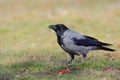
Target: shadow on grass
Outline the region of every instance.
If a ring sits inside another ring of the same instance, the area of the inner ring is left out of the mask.
[[[59,66],[54,66],[53,64],[53,66],[47,63],[46,63],[39,61],[27,61],[25,62],[24,62],[13,64],[9,66],[4,66],[4,67],[3,73],[0,73],[0,80],[5,80],[20,79],[24,79],[24,77],[31,77],[31,76],[35,77],[39,77],[54,76],[59,76],[59,74],[57,73],[60,69],[64,69],[67,67],[63,65]],[[65,73],[68,74],[75,74],[76,71],[80,71],[79,68],[78,68],[71,66],[70,66],[71,68],[71,72],[69,73]],[[5,69],[6,71],[5,73],[4,71]],[[56,63],[55,65],[57,65]]]
[[[58,63],[53,63],[49,61],[47,64],[45,61],[33,60],[29,60],[25,62],[16,63],[8,66],[3,66],[1,67],[5,67],[0,70],[4,72],[2,73],[0,73],[0,80],[12,80],[14,79],[19,80],[19,79],[23,80],[27,77],[39,77],[37,78],[50,76],[54,77],[59,76],[58,71],[61,69],[65,69],[66,67],[65,63],[64,65],[61,63],[60,62],[58,66]],[[107,75],[104,73],[115,74],[120,74],[120,69],[118,68],[113,67],[115,68],[108,67],[110,68],[105,67],[107,68],[101,67],[100,69],[102,70],[93,69],[95,68],[93,67],[98,68],[98,66],[102,65],[101,64],[97,65],[95,61],[88,58],[88,61],[87,59],[80,63],[79,61],[73,62],[74,63],[70,65],[70,67],[71,71],[68,73],[62,74],[64,75],[68,75],[68,76],[70,75],[75,76],[96,74],[103,74]],[[105,62],[104,63],[105,66],[109,65],[108,62],[109,61]],[[101,60],[99,63],[101,62],[103,65],[103,61],[104,61],[106,60]],[[55,62],[54,60],[53,62]]]
[[[20,78],[21,80],[22,77],[29,76],[36,76],[37,78],[37,74],[40,70],[41,72],[41,76],[43,76],[45,74],[46,76],[46,73],[43,73],[43,72],[48,70],[50,67],[50,65],[43,63],[42,63],[35,61],[27,61],[25,62],[24,62],[13,64],[9,66],[3,66],[3,70],[1,70],[0,75],[0,80],[11,80],[11,78]]]

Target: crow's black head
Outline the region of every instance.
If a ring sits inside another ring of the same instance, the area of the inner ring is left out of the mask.
[[[61,35],[67,30],[69,29],[63,24],[57,24],[55,25],[49,25],[49,28],[53,29],[56,33],[56,34],[60,36]]]

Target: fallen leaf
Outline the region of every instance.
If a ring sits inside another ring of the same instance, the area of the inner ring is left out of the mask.
[[[116,53],[108,53],[103,56],[106,56],[110,58],[113,57],[120,57],[120,54]]]
[[[71,71],[69,67],[68,68],[68,65],[66,69],[62,69],[57,72],[59,76],[63,74],[69,73]]]
[[[59,69],[58,74],[61,75],[67,71],[63,70],[60,70]]]

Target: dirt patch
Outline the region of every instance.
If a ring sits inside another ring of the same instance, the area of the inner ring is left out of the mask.
[[[35,75],[40,76],[53,75],[59,75],[59,76],[64,74],[68,74],[72,73],[72,70],[71,70],[67,68],[60,68],[62,69],[58,69],[55,71],[56,70],[51,70],[42,72],[42,71],[37,73],[37,74]]]
[[[108,73],[119,74],[120,74],[120,68],[114,68],[108,67],[104,69],[104,72]]]
[[[14,76],[14,74],[10,73],[12,74],[0,74],[0,80],[8,80]]]

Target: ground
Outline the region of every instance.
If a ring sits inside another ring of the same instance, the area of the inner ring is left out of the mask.
[[[120,80],[120,25],[120,1],[118,0],[70,0],[28,0],[0,0],[0,80],[79,80]],[[70,66],[71,72],[64,74],[60,75],[57,71],[65,68],[67,60],[67,54],[59,46],[56,41],[56,36],[54,32],[47,27],[51,24],[54,24],[58,23],[62,23],[66,25],[70,28],[83,34],[91,36],[96,38],[104,42],[108,42],[114,45],[110,47],[116,49],[116,52],[97,51],[91,51],[85,59],[82,59],[82,56],[76,57],[72,64]]]

